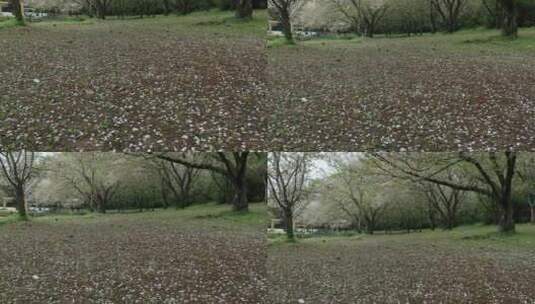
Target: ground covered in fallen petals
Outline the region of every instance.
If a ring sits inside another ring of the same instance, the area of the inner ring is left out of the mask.
[[[264,231],[266,213],[265,206],[253,206],[251,214],[234,214],[227,211],[228,206],[212,206],[209,211],[206,207],[181,210],[158,211],[133,214],[119,214],[79,216],[50,216],[33,220],[27,223],[6,223],[0,226],[0,303],[261,303],[265,294],[266,237]]]
[[[526,150],[535,150],[535,48],[535,29],[521,29],[519,40],[512,42],[499,37],[498,31],[476,30],[465,31],[451,35],[440,34],[415,37],[360,39],[332,39],[322,38],[299,42],[295,47],[273,42],[268,52],[269,62],[268,75],[273,101],[268,105],[277,105],[270,110],[269,138],[271,147],[287,150],[317,150],[361,151],[365,149],[390,150],[444,151],[448,149],[481,150],[510,147]]]
[[[267,124],[260,100],[265,93],[264,75],[267,62],[265,51],[265,34],[266,15],[264,11],[256,11],[254,20],[246,22],[235,20],[231,12],[210,11],[184,16],[173,16],[126,20],[47,21],[22,28],[18,27],[2,29],[0,35],[0,147],[24,147],[36,150],[168,150],[261,149]]]
[[[295,244],[283,242],[273,242],[268,249],[268,260],[269,300],[273,303],[472,303],[480,304],[501,303],[535,303],[535,290],[532,283],[535,279],[535,227],[523,225],[519,229],[519,235],[512,237],[503,237],[492,234],[491,227],[479,228],[474,231],[470,228],[462,229],[452,232],[428,232],[400,235],[389,235],[315,238],[302,240]]]

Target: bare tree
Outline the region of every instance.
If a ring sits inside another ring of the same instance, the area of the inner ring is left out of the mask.
[[[269,0],[269,4],[277,10],[278,16],[282,26],[284,35],[287,41],[291,43],[294,43],[292,28],[292,18],[295,12],[303,5],[304,1],[302,0]]]
[[[456,189],[449,189],[448,187],[438,184],[424,182],[422,185],[423,191],[427,198],[429,206],[438,214],[445,229],[450,230],[457,224],[457,215],[463,199],[463,191]],[[452,181],[451,177],[448,177],[448,180]]]
[[[512,190],[516,167],[517,153],[512,151],[503,152],[503,157],[499,158],[496,152],[491,152],[486,155],[479,158],[473,155],[465,153],[460,153],[455,156],[447,157],[443,159],[433,160],[429,166],[425,167],[418,158],[414,159],[410,154],[397,154],[397,156],[387,153],[374,153],[375,164],[379,169],[393,177],[429,182],[462,191],[474,192],[489,198],[500,208],[501,212],[499,224],[499,230],[503,232],[515,232],[515,226],[513,215],[514,208],[512,198]],[[479,183],[464,183],[461,181],[450,181],[439,176],[440,173],[453,166],[463,164],[471,167],[476,174],[476,179]]]
[[[104,164],[100,162],[110,155],[105,153],[89,152],[83,153],[73,153],[69,161],[60,163],[62,166],[54,170],[68,183],[72,186],[81,197],[85,203],[91,209],[101,213],[105,213],[111,201],[115,195],[120,185],[118,181],[104,175]]]
[[[388,7],[384,1],[354,0],[330,0],[335,6],[346,18],[350,23],[356,32],[372,39],[380,22],[383,18],[388,10]]]
[[[429,0],[434,10],[438,13],[442,20],[445,26],[447,32],[452,33],[459,29],[459,18],[465,6],[466,6],[467,0]]]
[[[19,151],[21,152],[0,152],[0,165],[2,176],[14,196],[17,210],[21,218],[25,220],[27,219],[27,215],[26,192],[28,184],[33,176],[34,154],[33,152]]]
[[[248,152],[235,152],[231,153],[217,152],[217,153],[209,153],[205,159],[197,160],[186,159],[181,155],[167,153],[155,155],[160,159],[179,164],[192,168],[212,171],[226,177],[231,183],[234,189],[233,208],[236,211],[248,211],[247,186],[246,177],[248,156],[251,154]]]
[[[191,204],[191,193],[193,185],[200,172],[197,168],[185,166],[177,163],[160,160],[154,160],[160,177],[162,196],[164,200],[165,206],[169,206],[169,197],[168,193],[170,192],[172,197],[172,202],[176,208],[185,208]],[[187,159],[187,154],[182,156]]]
[[[333,158],[331,164],[336,169],[335,182],[338,187],[329,187],[333,190],[336,189],[338,193],[332,193],[331,197],[342,211],[353,220],[358,231],[365,230],[366,233],[373,234],[382,215],[386,209],[388,204],[381,198],[375,196],[377,186],[386,187],[387,180],[378,180],[368,172],[364,167],[365,166],[361,161],[353,159],[349,160],[350,161],[337,158]]]
[[[307,153],[289,153],[275,152],[269,154],[268,170],[269,199],[274,202],[282,212],[286,226],[286,233],[289,240],[294,240],[294,220],[296,215],[303,210],[305,199],[305,186],[308,170],[309,172],[309,159]]]

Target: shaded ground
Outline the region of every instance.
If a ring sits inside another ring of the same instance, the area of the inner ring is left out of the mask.
[[[33,220],[28,223],[6,223],[0,226],[0,303],[260,303],[265,295],[265,276],[266,240],[264,232],[266,213],[264,206],[255,206],[251,215],[237,215],[226,211],[229,207],[213,206],[209,209],[193,207],[184,211],[160,211],[138,214],[95,216],[50,216]]]
[[[276,242],[270,245],[268,260],[269,300],[274,303],[324,303],[535,303],[535,290],[532,285],[535,278],[535,227],[521,226],[519,235],[509,239],[494,237],[486,232],[459,231],[449,234],[445,232],[426,232],[409,235],[319,238],[302,240],[295,244]],[[488,231],[493,228],[483,228]]]
[[[254,21],[246,22],[234,20],[231,12],[205,12],[180,17],[174,16],[129,20],[45,22],[22,28],[7,28],[0,31],[0,147],[25,146],[34,150],[144,150],[171,150],[258,149],[262,147],[264,134],[267,127],[260,100],[265,91],[264,76],[267,62],[265,51],[265,12],[257,10]]]
[[[442,151],[452,149],[502,149],[510,146],[525,150],[535,149],[535,51],[535,29],[523,29],[519,40],[514,42],[502,40],[495,31],[478,30],[449,35],[440,34],[409,38],[343,39],[318,39],[300,43],[296,46],[281,46],[274,42],[269,51],[268,76],[275,106],[271,111],[269,138],[272,147],[284,150],[349,151],[361,151],[365,149],[414,150]]]

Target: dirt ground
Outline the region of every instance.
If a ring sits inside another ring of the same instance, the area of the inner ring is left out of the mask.
[[[503,149],[509,147],[525,150],[535,150],[535,72],[535,29],[523,29],[520,40],[513,42],[500,40],[494,31],[468,31],[450,35],[441,34],[407,38],[341,39],[319,39],[301,42],[296,46],[275,46],[269,49],[268,76],[273,99],[267,105],[277,105],[270,110],[269,139],[270,145],[282,150],[333,151],[396,150],[426,151]]]
[[[231,12],[196,13],[185,17],[174,16],[126,20],[67,22],[44,22],[24,28],[10,28],[0,31],[0,124],[0,147],[24,147],[38,151],[81,150],[167,150],[261,149],[267,127],[260,101],[265,91],[264,75],[267,62],[265,51],[265,12],[258,11],[254,20],[249,22],[233,21]]]
[[[72,217],[51,217],[35,219],[28,223],[10,223],[0,226],[0,303],[261,303],[266,293],[265,288],[266,240],[262,220],[265,209],[257,209],[252,215],[227,215],[223,212],[156,211],[137,214]]]
[[[425,233],[417,233],[410,235],[328,238],[301,240],[297,244],[275,243],[269,246],[268,271],[269,286],[268,291],[270,303],[479,303],[535,303],[535,290],[532,283],[535,279],[535,244],[532,240],[529,246],[521,246],[513,241],[510,245],[500,244],[501,241],[479,241],[475,239],[451,239],[440,232],[435,234]],[[535,230],[531,229],[531,240]]]

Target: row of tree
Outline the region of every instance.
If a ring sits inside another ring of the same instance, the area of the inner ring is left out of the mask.
[[[415,33],[443,31],[450,33],[461,29],[463,25],[484,25],[501,29],[504,36],[517,38],[519,24],[525,23],[529,24],[528,20],[535,20],[535,2],[523,0],[387,0],[382,1],[366,0],[326,0],[323,4],[322,16],[310,16],[310,18],[317,18],[330,19],[332,23],[346,22],[349,29],[362,36],[372,37],[377,33],[405,33],[409,35]],[[293,43],[292,25],[298,14],[309,1],[305,0],[269,0],[270,11],[273,16],[278,19],[287,40]]]
[[[457,225],[478,222],[497,225],[501,232],[515,232],[515,222],[526,221],[535,222],[535,155],[527,153],[505,152],[472,154],[464,153],[353,153],[323,155],[302,153],[270,153],[268,165],[268,196],[270,205],[275,207],[282,218],[289,237],[294,238],[293,226],[296,218],[306,222],[309,217],[316,227],[329,226],[341,218],[345,218],[343,228],[372,233],[377,230],[395,230],[431,228],[451,229]],[[327,160],[331,171],[327,176],[314,178],[309,175],[318,156]]]
[[[236,211],[246,211],[250,201],[262,202],[265,198],[266,164],[266,154],[242,152],[238,153],[174,153],[152,154],[128,154],[88,152],[84,153],[37,153],[22,151],[0,153],[0,197],[11,202],[17,209],[21,217],[27,218],[28,205],[64,209],[81,209],[104,213],[108,210],[168,208],[169,207],[184,208],[192,204],[213,201],[231,204]]]
[[[267,0],[44,0],[39,5],[39,9],[45,12],[56,13],[85,14],[91,17],[95,16],[101,19],[106,19],[107,16],[148,16],[162,14],[166,15],[173,14],[188,14],[195,11],[216,8],[223,10],[235,10],[237,18],[244,19],[252,18],[254,8],[267,8]],[[13,7],[13,12],[15,16],[20,23],[24,24],[24,0],[10,0],[10,6]]]

